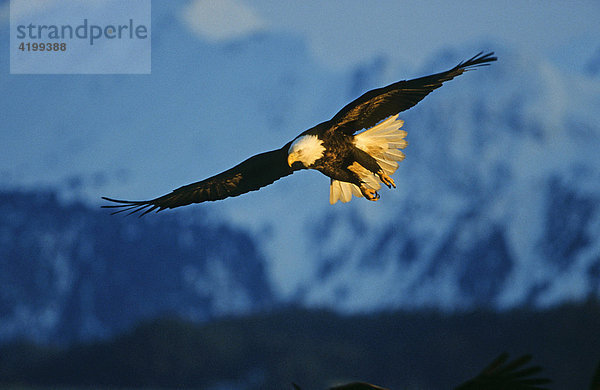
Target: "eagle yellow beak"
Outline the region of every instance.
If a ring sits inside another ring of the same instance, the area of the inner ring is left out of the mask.
[[[292,153],[288,155],[287,162],[290,167],[292,167],[292,165],[295,161],[296,163],[296,157],[294,153]]]

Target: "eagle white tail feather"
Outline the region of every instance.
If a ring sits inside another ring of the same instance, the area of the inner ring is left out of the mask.
[[[408,144],[405,138],[407,134],[406,131],[400,130],[404,122],[398,118],[398,114],[390,117],[373,127],[360,133],[355,136],[355,146],[361,149],[374,157],[386,175],[390,176],[395,172],[398,167],[398,162],[403,160],[405,156],[403,152],[399,150],[405,148]],[[352,199],[352,195],[359,197],[363,197],[360,189],[355,185],[347,182],[343,182],[336,180],[331,180],[330,189],[330,203],[333,204],[340,200],[344,203],[348,202]],[[381,182],[379,177],[356,163],[349,168],[357,173],[365,183],[366,187],[376,190],[381,189]]]
[[[352,195],[359,197],[363,196],[362,195],[359,188],[351,183],[343,182],[335,180],[331,180],[330,193],[330,203],[332,204],[340,200],[344,203],[348,202],[352,199]]]

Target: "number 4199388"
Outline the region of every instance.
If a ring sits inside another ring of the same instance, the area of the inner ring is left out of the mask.
[[[24,51],[44,51],[51,52],[66,51],[67,48],[66,43],[41,43],[21,42],[17,49]]]

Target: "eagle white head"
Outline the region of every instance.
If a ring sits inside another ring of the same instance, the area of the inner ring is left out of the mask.
[[[300,162],[305,167],[309,167],[317,160],[322,157],[325,151],[325,148],[322,141],[315,135],[303,135],[294,140],[289,149],[288,154],[288,165],[291,167],[293,163]]]

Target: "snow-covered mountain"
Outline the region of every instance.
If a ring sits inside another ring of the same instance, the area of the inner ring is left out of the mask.
[[[258,152],[280,147],[301,131],[333,116],[338,109],[365,91],[402,79],[445,70],[481,50],[495,50],[500,61],[451,81],[402,116],[408,135],[407,157],[394,176],[399,189],[381,191],[382,199],[375,203],[357,199],[348,204],[328,205],[328,179],[315,172],[299,172],[257,192],[224,201],[190,207],[172,213],[183,218],[187,215],[246,232],[243,238],[214,235],[193,241],[196,249],[213,248],[214,259],[248,239],[257,252],[250,268],[263,266],[271,298],[240,306],[246,310],[275,302],[293,302],[310,306],[327,306],[346,312],[429,306],[452,310],[476,305],[503,308],[527,305],[546,306],[600,294],[600,126],[594,115],[600,105],[600,47],[591,39],[569,47],[568,55],[542,59],[490,40],[433,54],[425,66],[415,70],[382,55],[347,72],[327,70],[313,59],[301,37],[262,31],[233,41],[210,43],[198,39],[181,21],[178,11],[181,1],[153,3],[152,75],[52,76],[14,76],[0,72],[1,97],[0,183],[5,190],[37,191],[40,187],[58,190],[61,213],[66,213],[73,198],[97,208],[101,194],[121,198],[149,198],[221,171]],[[4,293],[1,329],[21,324],[5,320],[15,316],[20,305],[44,293],[38,285],[30,295]],[[40,251],[41,262],[51,269],[80,261],[71,251]],[[53,243],[65,236],[100,244],[104,239],[86,225],[60,230]],[[25,252],[1,253],[2,276],[14,285],[15,279],[3,267],[25,257]],[[254,279],[219,288],[204,284],[214,298],[239,287],[244,295]],[[65,290],[86,296],[52,271],[40,271],[51,283],[66,284]],[[127,225],[137,226],[137,220],[118,219],[120,239],[127,240]],[[24,321],[62,313],[32,310],[22,315]],[[3,240],[19,241],[19,231],[6,228]],[[106,267],[106,258],[93,251],[97,267]],[[101,284],[116,283],[108,276],[91,279]],[[150,231],[156,215],[144,218]],[[192,262],[193,251],[177,254]],[[200,267],[198,281],[210,278]],[[0,50],[7,52],[7,40],[0,40]],[[0,24],[0,35],[8,34],[8,27]],[[145,240],[134,251],[144,252]],[[194,301],[198,297],[192,293],[185,300]],[[9,59],[1,58],[5,70]]]
[[[129,328],[141,320],[171,315],[202,321],[227,315],[239,315],[272,307],[275,300],[265,272],[265,262],[254,241],[246,232],[203,215],[193,218],[177,219],[167,216],[142,220],[113,218],[102,211],[79,204],[61,205],[53,193],[0,192],[0,337],[0,343],[21,336],[37,341],[57,343],[106,337]]]
[[[312,284],[303,297],[306,301],[343,307],[349,310],[394,307],[419,307],[424,305],[454,309],[476,305],[502,308],[531,303],[540,307],[600,294],[600,154],[600,127],[594,117],[599,103],[600,81],[596,75],[582,73],[566,74],[550,64],[506,51],[494,67],[466,75],[441,93],[433,95],[405,116],[409,142],[406,159],[397,173],[399,188],[395,193],[384,192],[380,216],[374,218],[372,205],[358,205],[350,211],[334,209],[321,218],[312,243],[319,251],[315,276],[319,283]]]

